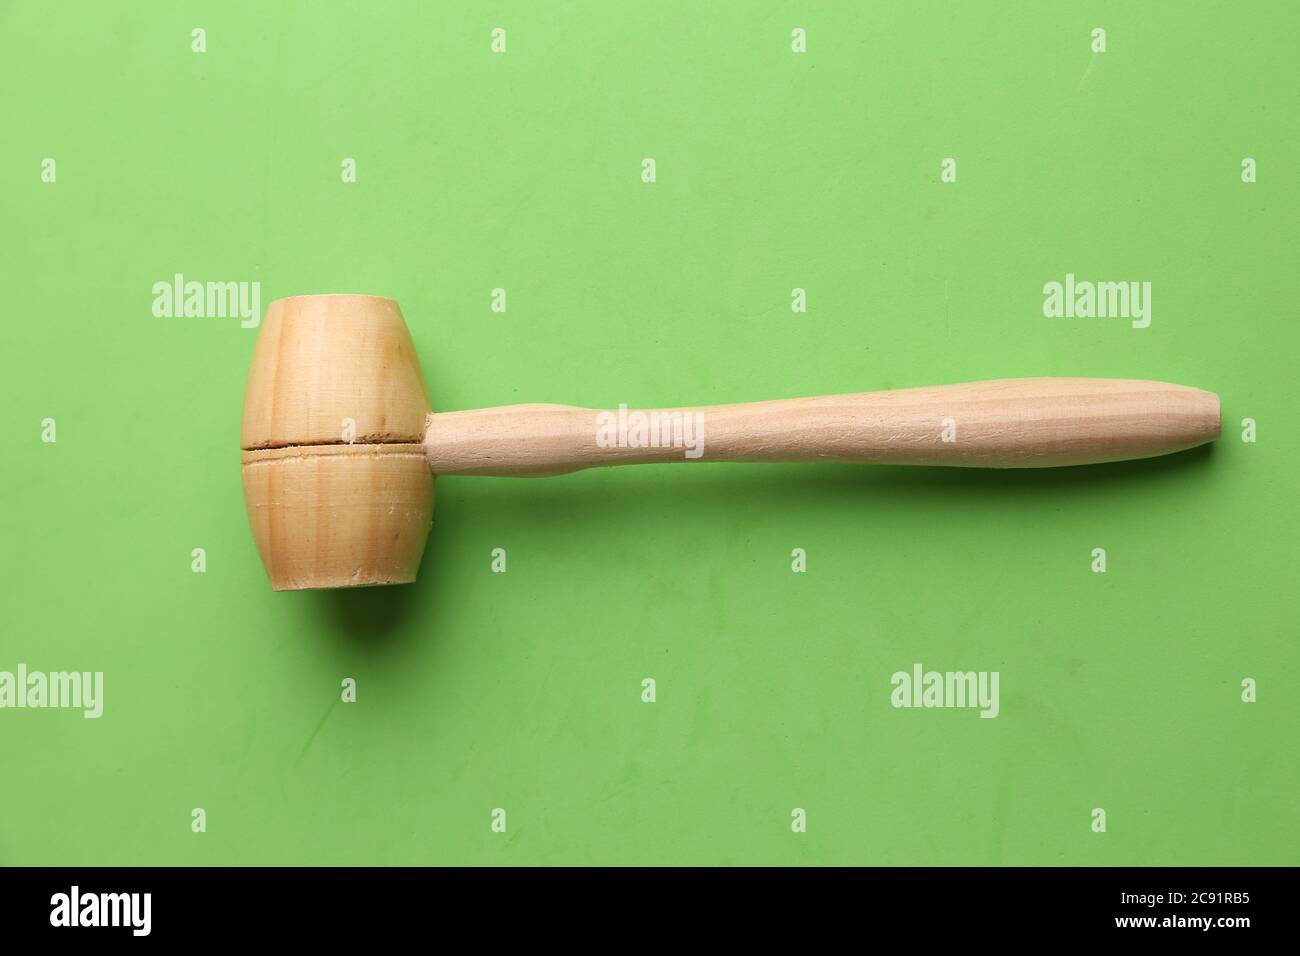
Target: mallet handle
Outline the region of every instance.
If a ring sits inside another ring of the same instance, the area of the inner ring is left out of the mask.
[[[428,415],[424,442],[425,454],[434,474],[543,476],[608,465],[697,460],[786,462],[823,461],[1009,468],[1073,465],[1151,457],[1187,449],[1216,439],[1221,431],[1218,395],[1181,385],[1136,380],[1040,378],[992,381],[844,395],[674,409],[600,411],[563,405],[520,405]]]

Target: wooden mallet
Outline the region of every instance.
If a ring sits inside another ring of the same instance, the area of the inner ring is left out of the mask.
[[[1145,458],[1188,449],[1216,439],[1221,431],[1217,394],[1162,382],[1102,379],[1020,379],[741,404],[641,411],[600,411],[563,405],[533,404],[433,414],[413,344],[396,301],[361,294],[288,297],[270,304],[256,345],[247,387],[242,427],[243,488],[254,539],[275,590],[409,583],[415,579],[431,523],[435,475],[545,476],[608,465],[674,461],[849,462],[1008,468],[1064,466]]]

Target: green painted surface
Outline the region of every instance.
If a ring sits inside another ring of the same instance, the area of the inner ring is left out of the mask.
[[[65,709],[0,709],[0,863],[466,863],[1293,864],[1298,863],[1296,508],[1297,9],[1285,2],[1191,10],[1183,4],[778,4],[267,3],[0,5],[1,406],[4,410],[0,670],[104,672],[103,716]],[[1214,449],[1151,462],[1028,474],[831,466],[663,465],[534,481],[443,479],[419,584],[358,592],[272,594],[246,528],[238,474],[239,407],[256,332],[235,318],[155,317],[153,283],[260,282],[260,303],[303,292],[366,291],[401,301],[438,409],[539,401],[606,407],[740,401],[1030,375],[1152,377],[1221,392],[1225,432]],[[924,668],[1000,673],[1000,713],[891,707],[891,674]],[[1078,280],[1151,282],[1150,320],[1045,318],[1043,285]],[[508,572],[491,573],[492,549],[507,549]],[[807,313],[791,312],[791,289],[806,289]],[[791,52],[793,28],[807,30],[807,53]],[[507,312],[490,310],[492,289],[507,289]],[[493,27],[506,29],[506,53],[491,52]]]

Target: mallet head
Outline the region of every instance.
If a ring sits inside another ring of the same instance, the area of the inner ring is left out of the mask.
[[[429,404],[415,349],[396,301],[363,295],[318,295],[280,299],[269,305],[256,345],[246,391],[241,438],[245,500],[255,542],[274,589],[285,590],[407,583],[415,579],[431,523],[434,481],[421,446]]]

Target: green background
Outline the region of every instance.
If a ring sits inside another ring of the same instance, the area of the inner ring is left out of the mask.
[[[383,3],[24,3],[0,3],[0,221],[3,225],[3,477],[0,669],[103,670],[106,712],[0,710],[0,862],[21,864],[276,863],[1294,864],[1300,861],[1296,590],[1297,108],[1295,3]],[[433,531],[417,585],[346,592],[271,593],[248,532],[238,476],[240,406],[256,333],[231,319],[154,318],[151,286],[180,272],[194,281],[260,281],[263,302],[300,292],[373,292],[401,302],[439,410],[537,400],[601,407],[742,401],[1036,374],[1172,380],[1222,393],[1225,435],[1215,447],[1157,461],[1033,473],[837,466],[663,465],[538,480],[440,479]],[[999,670],[1002,714],[891,708],[889,676],[919,661],[929,670]],[[1079,279],[1152,281],[1153,322],[1043,318],[1043,284]],[[942,158],[958,160],[958,182],[940,183]],[[357,679],[358,702],[340,703],[342,678]],[[508,313],[489,310],[494,287],[508,289]],[[791,53],[792,28],[807,29],[808,53]],[[1090,572],[1094,547],[1107,548],[1108,573]],[[1258,183],[1241,182],[1242,158],[1258,160]],[[808,313],[790,311],[792,288],[807,289]],[[342,158],[357,159],[358,182],[341,183]],[[43,418],[57,419],[57,444],[39,440]],[[807,549],[808,573],[791,573],[794,547]],[[490,573],[496,547],[508,550],[508,573]],[[1107,53],[1092,53],[1092,28],[1107,29]],[[657,160],[657,183],[641,182],[642,158]],[[1093,807],[1107,810],[1107,833],[1091,832]],[[1258,421],[1258,442],[1241,442],[1244,417]],[[190,572],[195,547],[207,549],[207,573]],[[507,29],[507,53],[489,50],[496,26]],[[657,703],[640,701],[644,677],[657,680]],[[1245,677],[1258,681],[1258,703],[1241,702]],[[194,807],[206,809],[207,833],[190,832]],[[495,807],[508,811],[507,833],[490,831]],[[57,182],[41,182],[43,158],[57,159]],[[191,52],[192,28],[206,29],[207,52]],[[791,832],[794,807],[807,810],[807,833]]]

